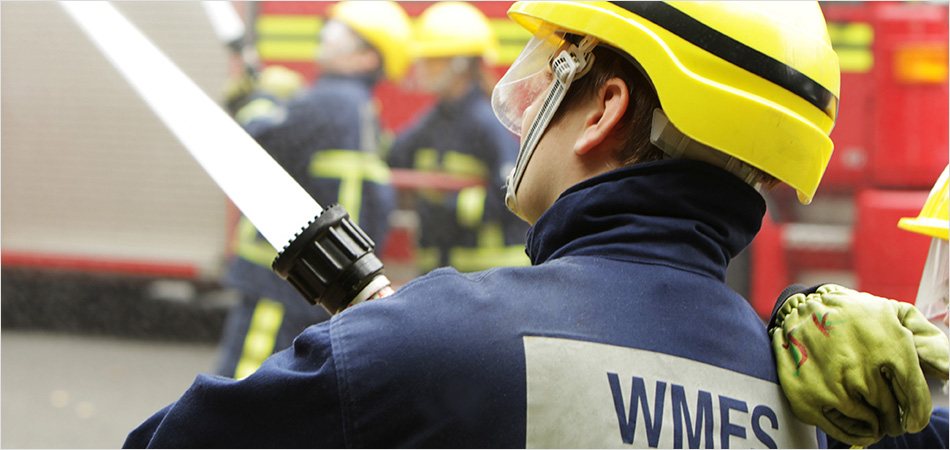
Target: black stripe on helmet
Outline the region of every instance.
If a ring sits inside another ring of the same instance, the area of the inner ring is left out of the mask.
[[[834,121],[836,116],[838,99],[834,94],[817,82],[794,68],[740,42],[708,26],[677,9],[665,3],[650,1],[613,1],[612,3],[657,25],[716,56],[782,87],[804,99],[820,109]]]

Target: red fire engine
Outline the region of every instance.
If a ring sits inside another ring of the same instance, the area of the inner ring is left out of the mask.
[[[769,316],[776,294],[791,282],[840,282],[883,296],[913,303],[930,241],[925,237],[897,229],[898,218],[916,216],[935,180],[948,162],[948,6],[921,2],[822,2],[822,6],[829,28],[831,40],[840,58],[842,74],[839,117],[832,135],[836,148],[812,206],[799,205],[791,189],[778,189],[769,200],[770,213],[751,249],[750,299],[760,315]]]

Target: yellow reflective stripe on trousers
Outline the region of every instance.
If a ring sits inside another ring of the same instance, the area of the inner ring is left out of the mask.
[[[310,168],[310,175],[316,177],[340,179],[340,185],[338,203],[348,211],[353,222],[359,225],[360,210],[362,195],[362,181],[369,181],[379,184],[388,184],[391,179],[391,173],[388,167],[377,155],[363,152],[343,150],[328,150],[315,153],[311,159]]]
[[[486,197],[486,191],[484,187],[478,186],[463,189],[458,193],[456,209],[458,222],[463,226],[471,228],[477,227],[483,220]]]
[[[277,251],[264,239],[259,237],[258,231],[246,216],[241,216],[237,225],[234,243],[232,249],[234,253],[240,257],[253,263],[264,267],[270,269],[273,261],[277,255]]]
[[[261,298],[256,305],[244,343],[243,350],[235,371],[234,379],[243,379],[256,371],[264,360],[273,353],[277,336],[284,314],[284,308],[282,304],[267,298]]]

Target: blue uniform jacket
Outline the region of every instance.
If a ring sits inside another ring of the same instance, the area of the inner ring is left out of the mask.
[[[485,193],[475,202],[460,200],[464,193],[422,193],[416,205],[421,220],[419,242],[420,247],[440,250],[436,260],[428,263],[434,267],[450,265],[463,271],[482,270],[496,266],[527,265],[522,250],[528,225],[509,212],[505,204],[505,178],[516,161],[518,150],[518,139],[499,123],[491,108],[490,100],[478,86],[473,86],[461,99],[440,101],[394,141],[389,157],[389,164],[394,167],[479,177],[485,181]],[[452,248],[474,248],[495,246],[496,256],[478,262],[470,255],[452,260],[449,256]],[[502,242],[485,242],[483,231],[484,225],[499,227]],[[479,211],[471,224],[459,219],[472,213],[464,209]],[[516,247],[514,257],[503,257],[505,246]]]
[[[248,122],[244,127],[313,198],[323,205],[340,202],[377,244],[382,250],[389,227],[389,215],[395,207],[395,193],[389,182],[389,170],[379,155],[379,124],[372,98],[375,77],[347,77],[324,75],[311,87],[286,104],[282,104]],[[309,305],[291,285],[272,271],[271,265],[278,252],[243,217],[236,228],[235,256],[229,263],[223,283],[242,292],[242,302],[229,313],[219,350],[218,374],[241,377],[274,351],[288,348],[296,336],[308,326],[328,319],[329,315],[322,307]],[[249,338],[258,344],[246,346]]]
[[[329,151],[344,151],[350,154],[378,159],[379,125],[372,101],[373,80],[356,77],[324,75],[313,86],[276,113],[248,123],[245,127],[249,134],[322,206],[341,202],[341,187],[344,182],[356,182],[355,204],[344,204],[353,218],[381,249],[385,243],[389,214],[395,209],[395,192],[388,183],[377,183],[366,177],[350,180],[345,180],[354,174],[359,175],[362,164],[355,168],[340,167],[343,171],[336,175],[319,170],[322,156]],[[298,300],[305,307],[310,307],[287,282],[260,264],[238,257],[232,263],[226,280],[227,284],[246,291]]]
[[[744,299],[724,285],[726,264],[755,236],[766,208],[760,195],[732,175],[701,162],[670,160],[629,166],[587,180],[567,190],[529,231],[527,249],[534,265],[461,274],[452,269],[439,269],[406,285],[390,297],[358,305],[302,333],[291,348],[269,358],[256,373],[240,381],[202,374],[179,400],[154,415],[128,436],[126,447],[605,447],[632,446],[801,447],[816,445],[816,432],[792,418],[779,388],[765,326]]]

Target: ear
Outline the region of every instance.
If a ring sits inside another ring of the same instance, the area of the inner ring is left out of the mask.
[[[585,154],[593,150],[602,148],[609,144],[609,138],[626,111],[629,103],[629,94],[626,84],[617,76],[606,81],[600,88],[590,107],[586,112],[582,133],[575,143],[574,152],[580,155]]]

